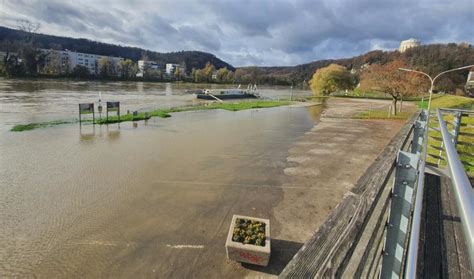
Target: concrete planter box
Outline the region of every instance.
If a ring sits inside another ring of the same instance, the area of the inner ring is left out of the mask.
[[[228,259],[236,261],[248,263],[263,266],[267,266],[270,258],[271,247],[270,232],[270,221],[267,219],[263,219],[245,216],[237,215],[233,215],[233,216],[226,242],[226,250]],[[242,219],[252,220],[260,222],[265,223],[265,246],[259,246],[252,244],[245,244],[238,242],[232,240],[235,223],[237,218]]]

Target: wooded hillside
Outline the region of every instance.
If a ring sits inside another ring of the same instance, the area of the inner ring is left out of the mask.
[[[186,67],[190,72],[192,68],[204,68],[207,62],[213,64],[217,69],[225,67],[230,70],[236,70],[233,66],[223,61],[212,54],[199,51],[182,51],[165,53],[161,53],[140,48],[103,43],[86,39],[81,39],[48,35],[44,34],[34,34],[34,41],[37,48],[42,48],[62,50],[66,49],[79,52],[110,56],[117,56],[136,61],[140,60],[143,56],[147,56],[149,60],[155,61],[159,63],[186,63]],[[18,51],[27,34],[25,32],[0,26],[0,51]]]
[[[402,60],[406,62],[410,68],[421,70],[431,74],[435,74],[445,70],[467,65],[474,64],[474,50],[473,46],[465,44],[440,44],[426,45],[410,49],[403,53],[396,51],[387,51],[375,50],[352,58],[328,60],[321,60],[291,67],[246,67],[238,68],[236,74],[236,79],[254,81],[258,83],[283,84],[301,84],[305,81],[309,81],[316,70],[327,66],[334,63],[347,67],[349,70],[354,69],[358,72],[367,65],[375,63],[384,64],[397,60]],[[464,86],[467,77],[468,71],[462,71],[448,74],[437,83],[437,90],[453,91],[454,88],[460,88]]]

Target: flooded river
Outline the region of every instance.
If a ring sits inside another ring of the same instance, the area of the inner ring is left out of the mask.
[[[197,84],[183,83],[126,82],[78,81],[48,80],[27,79],[8,80],[0,78],[0,131],[11,128],[14,124],[78,118],[78,103],[98,102],[100,92],[102,101],[121,101],[121,112],[140,110],[149,110],[195,104],[199,102],[193,98],[192,94],[186,93],[186,90],[213,88],[234,88],[238,85]],[[288,87],[276,86],[272,87],[263,86],[258,89],[261,96],[274,99],[283,98],[288,98],[292,93],[294,97],[307,96],[311,94],[309,90],[292,89]]]
[[[13,124],[76,117],[77,103],[97,100],[97,91],[102,91],[102,98],[121,101],[124,108],[166,107],[192,103],[193,99],[183,92],[193,85],[142,83],[121,83],[1,80],[0,88],[0,277],[30,277],[51,278],[78,277],[87,278],[110,277],[141,278],[164,277],[239,277],[246,274],[245,268],[226,261],[224,244],[230,220],[234,213],[272,219],[272,233],[277,233],[281,226],[274,218],[272,210],[283,198],[282,184],[288,151],[295,142],[315,125],[318,120],[321,107],[284,107],[234,112],[217,110],[174,113],[170,119],[155,118],[135,124],[130,122],[106,126],[73,124],[16,133],[7,131]],[[289,88],[264,88],[261,93],[275,97],[289,96]]]

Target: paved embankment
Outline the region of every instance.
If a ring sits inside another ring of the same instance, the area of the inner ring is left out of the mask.
[[[301,247],[304,242],[309,239],[328,216],[331,211],[342,201],[343,197],[355,184],[384,148],[406,122],[402,120],[370,120],[352,119],[351,117],[361,111],[372,109],[386,109],[391,102],[378,100],[340,99],[328,99],[319,122],[296,142],[289,151],[284,171],[283,192],[283,200],[274,208],[272,221],[276,226],[272,233],[273,238],[285,243],[292,243],[286,247],[274,247],[270,267],[257,269],[267,274],[279,274],[287,262],[295,253],[295,247]],[[277,250],[287,248],[282,251]]]

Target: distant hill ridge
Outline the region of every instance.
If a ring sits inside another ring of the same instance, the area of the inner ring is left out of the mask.
[[[209,53],[198,51],[183,51],[164,53],[157,52],[135,47],[124,46],[99,42],[81,38],[73,38],[36,33],[34,37],[35,44],[40,48],[67,49],[74,51],[109,56],[117,56],[137,61],[141,59],[144,54],[151,60],[161,63],[185,63],[189,72],[193,68],[203,68],[207,62],[212,63],[217,69],[225,67],[233,71],[236,69],[233,66],[226,62]],[[24,39],[26,35],[25,32],[0,26],[0,50],[5,50],[13,46]]]
[[[458,67],[474,64],[474,50],[473,46],[466,43],[459,44],[451,43],[449,44],[438,44],[424,45],[409,49],[402,53],[396,50],[390,51],[374,50],[361,55],[349,58],[320,60],[295,66],[277,67],[238,67],[238,75],[244,80],[255,80],[260,83],[279,84],[283,84],[300,83],[304,81],[309,81],[316,70],[320,68],[325,67],[333,63],[342,65],[349,69],[360,70],[363,65],[375,63],[379,63],[383,64],[398,59],[405,60],[410,67],[415,68],[433,74]],[[450,73],[436,84],[444,83],[445,87],[450,88],[464,86],[467,76],[467,71]]]
[[[398,59],[405,60],[409,66],[433,74],[457,67],[474,64],[474,46],[465,43],[459,44],[451,43],[449,44],[440,44],[424,45],[409,49],[401,54],[398,50],[389,51],[375,50],[349,58],[320,60],[294,66],[259,67],[255,66],[247,67],[238,67],[235,77],[235,81],[240,83],[279,84],[287,85],[308,82],[316,70],[332,63],[342,65],[350,69],[359,70],[363,65],[375,63],[386,63]],[[182,51],[166,53],[161,53],[140,48],[103,43],[86,39],[81,39],[41,34],[35,34],[35,43],[42,48],[67,49],[80,52],[111,56],[118,56],[136,61],[140,59],[145,55],[151,60],[161,63],[185,63],[189,72],[193,68],[202,69],[207,62],[211,62],[217,69],[225,67],[233,71],[237,68],[211,54],[199,51]],[[0,26],[0,50],[13,49],[27,36],[25,32]],[[462,72],[455,72],[447,75],[437,83],[449,91],[464,86],[467,76],[467,71]]]

